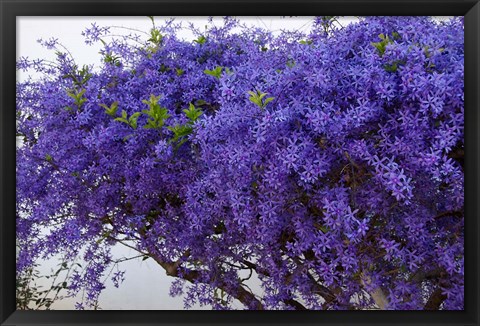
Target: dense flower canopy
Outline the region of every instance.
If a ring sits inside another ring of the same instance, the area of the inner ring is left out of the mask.
[[[229,309],[237,299],[248,309],[432,309],[461,310],[464,306],[464,174],[463,170],[464,86],[463,18],[439,22],[429,17],[363,17],[356,23],[340,28],[333,17],[318,17],[308,35],[291,31],[275,35],[261,28],[244,27],[235,19],[226,17],[221,27],[212,26],[191,43],[177,38],[178,25],[171,21],[150,31],[148,42],[133,34],[120,38],[107,38],[111,30],[95,25],[85,31],[86,43],[103,42],[102,67],[79,67],[54,38],[41,43],[57,51],[57,63],[20,58],[17,69],[35,69],[44,77],[17,83],[17,131],[24,144],[17,149],[17,240],[21,249],[16,266],[19,274],[36,260],[60,254],[68,261],[81,254],[87,264],[70,275],[69,292],[87,291],[82,305],[92,305],[101,293],[108,267],[116,262],[109,249],[121,242],[160,264],[175,281],[170,295],[185,294],[185,308],[196,302],[212,305],[216,309]],[[259,278],[262,291],[252,291],[248,285],[251,276]],[[115,285],[123,279],[122,271],[113,275]]]

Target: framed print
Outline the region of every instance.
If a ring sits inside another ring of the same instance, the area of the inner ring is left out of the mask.
[[[477,1],[244,1],[97,1],[5,1],[0,1],[1,23],[0,128],[1,132],[0,325],[131,325],[218,324],[393,325],[479,325],[478,163],[480,6]]]

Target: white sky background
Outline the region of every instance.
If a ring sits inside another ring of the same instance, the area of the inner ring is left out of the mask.
[[[111,28],[109,33],[125,35],[132,32],[119,27],[125,27],[148,32],[152,26],[151,20],[147,17],[17,17],[17,58],[24,56],[33,59],[40,58],[55,61],[55,51],[49,50],[41,46],[36,42],[40,38],[44,39],[57,38],[72,54],[78,66],[94,64],[100,67],[101,57],[98,53],[101,48],[101,43],[96,43],[91,46],[85,44],[84,38],[81,34],[85,29],[90,27],[94,21],[100,26],[114,26],[118,28]],[[240,21],[252,26],[259,26],[278,33],[283,29],[309,31],[313,21],[313,17],[239,17]],[[202,31],[207,23],[207,17],[176,17],[176,22],[181,22],[185,28],[191,22]],[[184,29],[177,35],[186,40],[191,40],[195,39],[190,31]],[[155,26],[160,26],[168,17],[155,17]],[[215,17],[213,20],[216,25],[222,25],[222,17]],[[21,71],[17,76],[21,80],[27,76]],[[341,19],[347,23],[353,19],[347,18]]]
[[[84,37],[80,34],[94,22],[101,26],[122,26],[147,32],[152,28],[152,21],[147,17],[17,17],[17,58],[24,57],[31,59],[40,59],[55,60],[55,51],[45,49],[36,41],[41,38],[45,40],[55,38],[70,51],[79,66],[95,64],[98,68],[101,63],[101,57],[98,52],[101,48],[101,43],[90,46],[85,44]],[[160,266],[149,259],[145,261],[135,259],[120,263],[120,270],[125,270],[125,281],[119,288],[115,288],[110,280],[106,283],[107,287],[100,296],[99,305],[102,310],[138,310],[183,309],[183,297],[171,298],[168,294],[173,277],[168,277]],[[309,31],[313,21],[313,17],[295,17],[291,18],[271,17],[239,17],[240,21],[247,24],[266,28],[277,33],[283,29]],[[207,17],[177,17],[176,22],[191,22],[202,30],[207,23]],[[74,309],[75,302],[79,299],[70,298],[54,302],[51,309]],[[51,274],[52,269],[57,270],[58,260],[41,261],[40,271],[45,275]],[[114,248],[115,258],[137,256],[133,250],[118,246]],[[39,77],[32,72],[17,72],[17,81],[25,80],[28,76]],[[127,29],[111,28],[110,33],[124,35],[130,33]],[[178,34],[186,40],[194,40],[192,33],[185,30]],[[344,26],[357,19],[351,17],[345,17],[338,20]],[[158,27],[168,17],[155,17],[155,22]],[[38,284],[49,287],[50,283],[40,280]],[[221,24],[222,18],[214,18],[214,24]],[[196,305],[191,309],[211,309]],[[258,282],[254,282],[253,287],[258,289]],[[242,305],[238,303],[237,308],[242,310]]]

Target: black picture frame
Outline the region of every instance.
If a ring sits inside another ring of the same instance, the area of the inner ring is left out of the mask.
[[[1,325],[186,325],[202,324],[223,325],[403,325],[479,325],[479,236],[480,232],[478,220],[479,213],[478,192],[480,180],[478,171],[480,156],[479,134],[480,84],[479,62],[480,58],[480,5],[477,0],[396,0],[392,1],[374,0],[363,1],[359,0],[280,0],[276,1],[260,0],[139,0],[102,0],[98,1],[88,0],[0,0],[0,60],[0,158],[0,321]],[[130,16],[164,15],[171,16],[216,16],[221,15],[254,16],[349,15],[460,15],[465,17],[465,216],[465,283],[465,311],[326,311],[322,312],[254,311],[50,311],[15,311],[15,100],[16,16]]]

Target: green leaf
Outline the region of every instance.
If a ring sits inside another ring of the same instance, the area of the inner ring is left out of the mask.
[[[112,103],[110,107],[104,104],[100,104],[101,107],[105,108],[105,113],[113,117],[115,116],[118,109],[118,102],[116,101]]]
[[[128,122],[129,120],[129,125],[134,129],[138,128],[137,127],[137,123],[138,117],[142,114],[139,112],[135,112],[137,113],[132,114],[129,119]]]
[[[86,98],[82,98],[86,91],[86,89],[82,89],[78,92],[73,93],[73,92],[67,90],[67,95],[72,98],[73,98],[77,107],[79,107],[88,100]]]
[[[311,40],[302,40],[298,42],[301,44],[306,45],[310,45],[314,42]]]
[[[383,43],[381,42],[371,42],[371,45],[375,47],[381,56],[383,55],[385,51],[385,47]]]
[[[200,36],[195,40],[194,41],[194,42],[199,44],[201,45],[206,44],[204,43],[208,40],[202,35]]]
[[[398,63],[396,62],[392,63],[394,64],[388,64],[384,65],[384,69],[388,72],[396,72],[398,67]]]
[[[216,68],[212,70],[207,70],[209,69],[204,70],[204,73],[208,75],[212,76],[216,78],[220,78],[222,71],[223,67],[221,66],[217,66]]]
[[[263,104],[265,107],[266,105],[267,104],[273,100],[274,100],[274,97],[270,97],[266,99],[265,100]]]
[[[144,129],[156,129],[157,127],[157,126],[153,120],[148,120],[146,125],[143,126]]]
[[[200,100],[196,100],[195,103],[196,106],[201,106],[207,104],[207,102],[203,100],[199,99]]]
[[[161,96],[159,95],[160,96],[156,96],[152,94],[150,95],[150,100],[142,100],[142,102],[150,106],[151,107],[153,105],[157,104]]]
[[[170,117],[170,114],[168,114],[168,109],[164,108],[160,108],[157,110],[158,114],[157,115],[159,119],[164,120]]]
[[[316,224],[318,225],[316,225],[317,229],[319,229],[323,233],[325,234],[329,232],[330,230],[329,228],[323,225]]]
[[[184,70],[180,68],[176,68],[176,72],[177,76],[180,76],[184,74]]]
[[[109,53],[105,54],[104,62],[106,63],[113,64],[118,66],[120,63],[119,58],[120,60],[120,57],[111,55],[112,54]]]
[[[371,42],[371,45],[375,47],[377,50],[380,56],[383,56],[384,52],[385,54],[386,47],[388,44],[392,44],[393,42],[389,37],[389,36],[382,33],[377,36],[382,40],[379,42]],[[393,37],[395,40],[395,35]]]
[[[163,36],[160,32],[160,31],[156,29],[152,29],[150,33],[150,37],[151,36],[148,40],[150,42],[158,46],[159,45],[161,44],[163,40]]]
[[[78,98],[80,98],[85,94],[86,90],[87,89],[82,89],[77,95]]]
[[[275,97],[270,97],[264,100],[262,99],[268,94],[257,90],[256,92],[250,91],[248,91],[248,94],[251,95],[249,98],[250,101],[258,106],[262,109],[264,109],[268,103],[272,101],[274,98]]]
[[[73,93],[69,91],[67,91],[67,95],[75,100],[77,99],[76,94]]]
[[[162,63],[160,67],[159,71],[163,73],[168,71],[172,69],[171,68]]]
[[[53,160],[52,156],[50,154],[46,154],[45,159],[47,162],[52,162]]]
[[[122,110],[122,116],[114,119],[116,121],[122,122],[128,124],[129,124],[129,121],[127,119],[127,112],[124,110]]]
[[[195,107],[191,102],[188,109],[184,109],[183,111],[186,115],[191,121],[192,122],[194,122],[203,114],[201,110],[196,108]]]
[[[187,136],[192,133],[193,129],[192,126],[188,125],[184,125],[176,124],[178,125],[166,127],[168,129],[174,133],[174,137],[171,140],[171,142],[176,142],[180,140],[182,138]]]
[[[141,101],[149,106],[149,110],[143,110],[142,112],[148,116],[147,124],[143,126],[146,129],[151,129],[162,128],[166,119],[167,119],[171,116],[168,113],[168,109],[162,107],[157,103],[161,96],[155,96],[151,93],[150,100]]]

